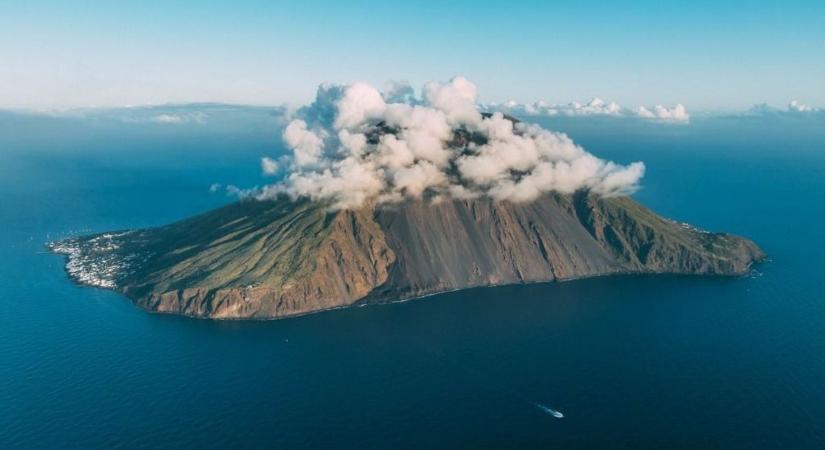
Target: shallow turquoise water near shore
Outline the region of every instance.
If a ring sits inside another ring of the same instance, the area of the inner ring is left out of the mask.
[[[73,285],[63,272],[63,258],[44,252],[45,241],[72,234],[164,224],[230,201],[223,193],[209,193],[210,184],[261,185],[257,158],[279,153],[276,120],[261,111],[227,112],[236,122],[170,125],[0,114],[0,448],[272,447],[277,448],[822,448],[825,438],[825,278],[820,274],[825,247],[821,234],[825,211],[825,125],[819,118],[701,118],[686,126],[605,121],[545,121],[551,128],[564,130],[593,154],[622,162],[644,160],[649,170],[637,199],[664,215],[709,229],[728,231],[754,238],[772,258],[748,278],[628,276],[462,291],[399,304],[340,310],[286,320],[263,322],[217,322],[147,314],[112,292]],[[537,402],[566,414],[557,420],[535,406]]]

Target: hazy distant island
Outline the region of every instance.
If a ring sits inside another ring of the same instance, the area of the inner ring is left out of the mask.
[[[656,273],[740,276],[765,255],[751,240],[723,233],[712,233],[656,215],[629,197],[645,170],[642,162],[624,166],[596,158],[564,136],[502,114],[477,111],[474,85],[459,77],[447,83],[425,85],[423,99],[415,99],[409,89],[382,93],[368,85],[322,86],[314,103],[299,111],[282,136],[294,155],[280,162],[266,158],[263,170],[275,172],[279,164],[289,167],[289,174],[278,183],[247,194],[245,198],[214,211],[162,227],[74,237],[49,244],[52,250],[68,255],[67,271],[76,282],[120,291],[145,310],[206,318],[237,319],[287,317],[346,306],[394,301],[470,287],[539,282],[628,273]]]

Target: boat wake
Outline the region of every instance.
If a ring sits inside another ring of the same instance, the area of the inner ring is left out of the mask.
[[[534,403],[535,406],[544,412],[554,417],[559,419],[564,418],[564,414],[562,412],[558,411],[546,406],[539,403]]]

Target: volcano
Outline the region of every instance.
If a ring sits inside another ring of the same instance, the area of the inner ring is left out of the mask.
[[[489,198],[432,202],[423,199],[394,204],[367,204],[357,209],[335,210],[326,202],[282,197],[265,200],[243,200],[195,217],[158,228],[114,232],[72,238],[49,244],[53,251],[67,255],[67,272],[77,282],[119,291],[144,310],[205,318],[238,319],[287,317],[341,307],[400,300],[471,287],[555,281],[615,274],[641,273],[739,276],[748,273],[752,265],[764,258],[764,253],[750,240],[728,234],[707,232],[686,224],[663,218],[626,196],[606,197],[583,191],[572,194],[547,194],[527,203],[500,201]]]

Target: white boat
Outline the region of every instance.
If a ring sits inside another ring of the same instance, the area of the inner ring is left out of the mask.
[[[558,411],[541,404],[537,403],[536,402],[536,406],[543,411],[551,415],[556,418],[563,418],[564,416],[562,412]]]

